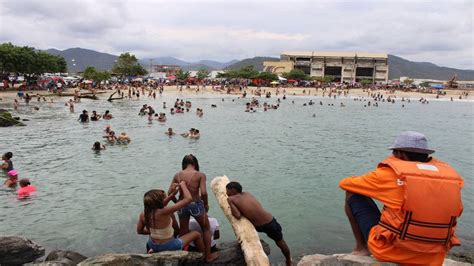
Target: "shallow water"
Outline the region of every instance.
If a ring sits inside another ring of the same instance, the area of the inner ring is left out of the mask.
[[[427,135],[437,157],[452,164],[465,179],[465,187],[463,191],[464,212],[459,222],[458,235],[465,240],[465,247],[472,250],[474,241],[473,174],[474,115],[472,102],[431,101],[427,106],[413,100],[402,108],[400,100],[396,104],[379,103],[379,107],[362,107],[366,103],[349,99],[312,98],[317,104],[321,100],[325,105],[301,106],[309,98],[291,97],[282,102],[280,110],[254,113],[244,113],[245,101],[226,96],[224,103],[218,96],[187,96],[193,103],[193,112],[168,116],[168,122],[148,124],[146,117],[137,116],[141,105],[147,102],[162,112],[162,102],[166,101],[170,107],[176,97],[164,96],[156,100],[124,101],[109,102],[84,100],[76,106],[76,113],[72,114],[64,105],[65,97],[51,106],[46,103],[40,105],[41,109],[37,112],[24,105],[14,114],[31,119],[26,127],[1,128],[0,152],[13,151],[15,168],[19,170],[20,178],[27,177],[38,187],[38,196],[25,201],[17,201],[12,190],[0,187],[0,235],[24,235],[51,249],[71,249],[89,256],[109,252],[144,252],[146,237],[135,234],[135,225],[142,206],[142,195],[151,188],[167,188],[172,177],[180,168],[182,156],[189,153],[196,154],[203,172],[208,175],[208,185],[213,177],[224,174],[242,184],[244,189],[254,194],[282,225],[285,237],[295,257],[309,253],[336,253],[351,251],[353,238],[343,210],[344,192],[338,188],[338,182],[343,177],[362,174],[375,168],[376,164],[390,154],[387,148],[399,132],[406,130],[420,131]],[[117,133],[125,131],[132,137],[132,143],[127,146],[115,145],[98,154],[91,151],[92,142],[102,141],[103,128],[110,123]],[[231,227],[217,204],[214,195],[210,192],[210,214],[221,222],[221,240],[235,239]],[[81,109],[104,111],[108,108],[115,117],[109,121],[92,122],[84,125],[76,122]],[[164,133],[168,127],[173,127],[179,134],[192,127],[200,129],[202,135],[200,140],[190,140],[177,136],[169,139]],[[272,245],[272,262],[280,261],[282,257],[277,247],[265,236],[260,236]],[[194,113],[196,107],[204,108],[204,117],[198,118]],[[0,108],[12,108],[10,104],[0,103]],[[340,102],[345,102],[346,108],[339,107]],[[210,104],[217,104],[218,108],[210,108]]]

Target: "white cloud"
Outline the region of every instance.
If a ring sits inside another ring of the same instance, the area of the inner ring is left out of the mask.
[[[437,64],[461,68],[474,68],[473,51],[473,2],[469,0],[463,1],[274,1],[112,1],[75,0],[67,1],[0,0],[0,42],[8,41],[16,44],[33,46],[43,49],[52,47],[62,49],[73,47],[82,47],[115,54],[126,51],[134,53],[140,57],[173,56],[188,60],[211,59],[222,60],[239,59],[255,56],[278,56],[282,50],[333,50],[384,52],[394,54],[412,60],[433,62]]]

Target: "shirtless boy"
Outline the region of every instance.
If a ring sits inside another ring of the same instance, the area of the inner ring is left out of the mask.
[[[276,244],[281,250],[286,259],[286,265],[292,265],[290,251],[282,235],[282,229],[280,225],[272,215],[272,214],[265,210],[253,195],[247,192],[242,192],[242,186],[237,182],[231,182],[226,185],[226,190],[228,198],[227,200],[230,206],[231,210],[233,216],[239,219],[243,216],[249,220],[254,225],[257,232],[262,232],[266,233],[268,237],[274,240]]]
[[[184,157],[182,161],[182,171],[179,172],[174,176],[169,189],[169,193],[172,193],[174,183],[178,183],[184,181],[192,196],[192,202],[179,210],[178,212],[180,228],[180,236],[189,232],[189,224],[190,216],[193,216],[203,230],[203,238],[205,249],[205,258],[206,262],[210,262],[218,258],[219,254],[217,253],[211,253],[211,232],[207,214],[208,208],[208,196],[206,188],[206,175],[199,171],[199,166],[197,158],[190,154]],[[180,193],[179,197],[182,199],[183,195]]]

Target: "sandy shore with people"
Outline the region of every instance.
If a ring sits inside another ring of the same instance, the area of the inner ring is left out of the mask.
[[[189,88],[183,87],[181,91],[179,87],[174,85],[172,86],[164,86],[164,94],[169,95],[175,95],[180,97],[188,95],[242,95],[243,91],[246,91],[248,97],[252,97],[257,90],[257,87],[249,87],[241,91],[235,90],[229,94],[224,90],[218,90],[211,88],[213,86],[199,87],[199,91],[195,90],[198,86],[194,85]],[[392,98],[403,98],[418,99],[422,98],[429,99],[435,99],[438,95],[435,93],[424,93],[412,91],[404,91],[398,90],[392,91],[356,88],[351,88],[348,95],[343,97],[369,97],[369,94],[376,93],[380,93],[386,97],[390,96]],[[271,96],[283,97],[283,95],[290,96],[323,96],[328,97],[329,89],[324,92],[322,88],[285,87],[259,87],[262,93],[262,97],[265,97],[264,92],[271,92]],[[472,100],[474,96],[470,95],[471,90],[443,90],[447,95],[439,95],[439,99],[451,100],[451,96],[455,100],[459,100],[461,95],[462,100]],[[10,90],[0,91],[0,97],[1,101],[5,102],[17,97],[17,90]],[[35,90],[33,91],[25,91],[32,97],[36,96],[37,94],[48,97],[53,96],[58,96],[43,90]],[[114,90],[96,90],[97,94],[103,95],[104,98],[109,96]],[[63,97],[67,97],[77,89],[75,88],[68,88],[63,96]],[[91,93],[87,90],[81,90],[80,93]],[[468,96],[463,95],[468,92]],[[277,89],[278,91],[278,95],[276,95]]]

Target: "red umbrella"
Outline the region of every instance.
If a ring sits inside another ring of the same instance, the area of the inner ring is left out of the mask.
[[[166,77],[168,80],[175,80],[176,78],[176,76],[171,75]]]
[[[291,79],[287,81],[293,83],[298,81]]]

